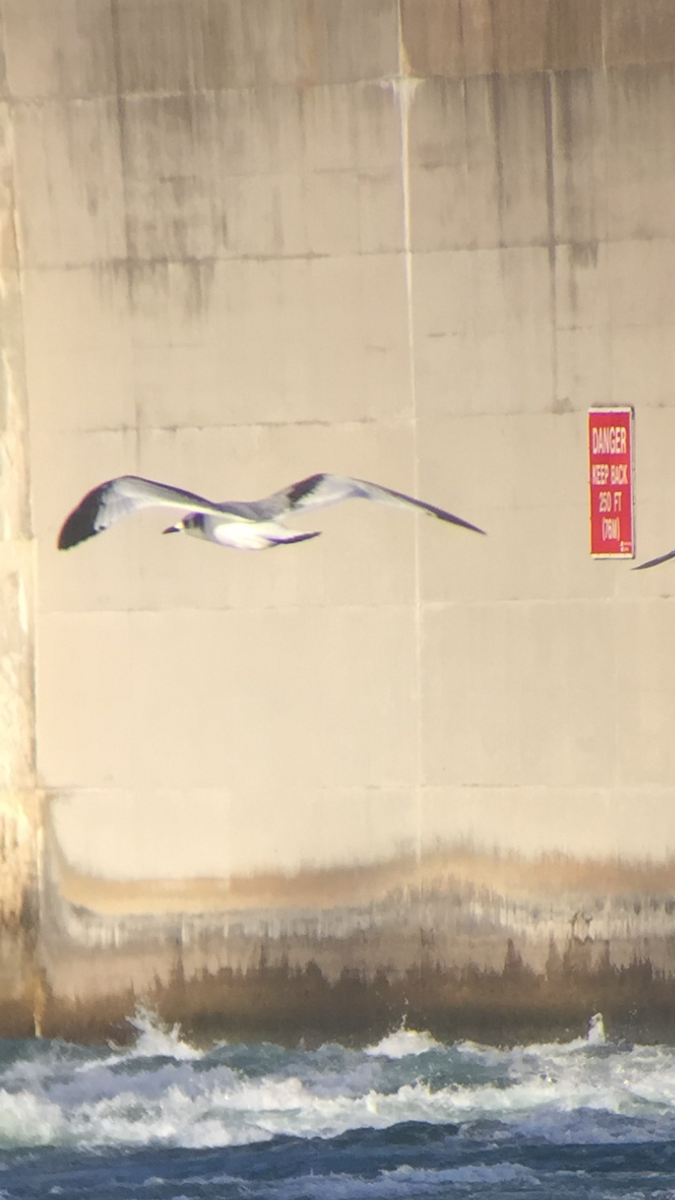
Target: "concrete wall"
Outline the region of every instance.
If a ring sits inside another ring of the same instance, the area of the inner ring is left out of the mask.
[[[12,106],[0,98],[0,824],[0,992],[4,1013],[13,1021],[25,1014],[33,1025],[40,975],[36,965],[37,899],[41,836],[40,803],[36,785],[34,675],[34,556],[31,536],[28,425],[20,267],[16,231],[16,190]]]
[[[675,838],[675,612],[670,568],[643,573],[589,557],[586,412],[592,404],[636,407],[637,555],[646,558],[675,544],[673,357],[675,313],[675,18],[667,3],[384,0],[2,0],[8,169],[15,180],[18,264],[8,264],[27,386],[13,428],[30,430],[30,495],[37,546],[37,773],[47,801],[38,964],[56,1027],[92,1000],[161,985],[179,1013],[225,1010],[226,971],[318,967],[330,987],[345,968],[396,986],[414,970],[526,972],[508,1003],[523,1008],[529,970],[560,994],[557,973],[592,972],[578,1006],[596,1002],[598,970],[621,970],[637,957],[670,975]],[[146,514],[67,554],[54,547],[60,522],[88,487],[124,471],[167,480],[218,499],[257,497],[319,469],[358,475],[419,495],[487,528],[489,538],[357,503],[319,515],[324,537],[270,554],[235,554],[186,538],[160,538],[161,515]],[[283,1008],[278,979],[264,1004]]]

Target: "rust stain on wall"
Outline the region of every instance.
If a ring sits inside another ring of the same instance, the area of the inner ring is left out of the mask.
[[[580,894],[614,897],[632,894],[673,897],[672,910],[675,914],[675,858],[659,863],[596,859],[576,859],[564,854],[549,854],[528,861],[515,854],[490,854],[465,850],[414,856],[376,865],[298,871],[294,876],[262,873],[247,877],[138,881],[106,880],[78,872],[61,860],[59,866],[59,892],[64,901],[102,913],[194,912],[225,909],[253,909],[271,905],[280,909],[301,905],[329,908],[350,902],[375,901],[410,888],[473,888],[512,898],[531,897],[546,898]]]
[[[417,861],[411,856],[369,867],[248,878],[123,883],[92,878],[72,870],[52,846],[38,952],[40,1021],[47,1033],[91,1038],[124,1037],[124,1020],[138,1000],[151,1000],[165,1017],[202,1036],[371,1037],[407,1017],[444,1037],[468,1036],[503,1041],[581,1031],[591,1012],[601,1008],[616,1036],[664,1037],[675,1033],[675,861],[659,864],[547,856],[529,862],[516,855],[479,854],[465,848],[441,851]]]

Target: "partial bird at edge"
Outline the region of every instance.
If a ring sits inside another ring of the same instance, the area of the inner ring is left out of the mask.
[[[319,473],[294,483],[263,499],[246,502],[239,501],[213,502],[192,492],[133,475],[124,475],[102,483],[87,493],[65,520],[58,536],[58,548],[65,550],[103,532],[124,517],[145,508],[160,507],[183,511],[186,515],[163,532],[184,532],[231,548],[257,550],[310,539],[319,535],[320,531],[298,533],[286,525],[286,518],[293,513],[326,507],[353,498],[367,499],[378,503],[415,508],[442,520],[481,534],[483,530],[467,521],[442,509],[401,492],[355,478],[325,473]]]
[[[644,570],[658,565],[671,559],[675,558],[675,550],[672,551],[634,566],[632,570]]]

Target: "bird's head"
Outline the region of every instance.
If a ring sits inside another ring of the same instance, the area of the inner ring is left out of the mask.
[[[198,536],[202,535],[204,526],[204,513],[190,513],[182,519],[178,521],[174,524],[164,529],[163,533],[184,532]]]

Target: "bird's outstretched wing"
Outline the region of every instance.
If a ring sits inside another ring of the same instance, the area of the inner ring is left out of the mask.
[[[298,510],[323,508],[353,498],[360,498],[391,505],[413,507],[440,519],[480,533],[485,532],[476,526],[444,510],[415,498],[369,482],[343,476],[321,473],[297,482],[262,500],[247,502],[212,502],[196,494],[138,476],[126,475],[105,482],[88,492],[66,519],[59,534],[58,548],[67,549],[104,531],[120,519],[146,507],[164,507],[197,513],[213,514],[226,521],[254,524],[277,519]]]
[[[675,558],[675,549],[665,554],[640,564],[633,568],[633,570],[641,570],[656,566],[671,559]]]
[[[66,519],[60,531],[57,544],[59,549],[67,549],[103,532],[122,518],[146,507],[162,507],[208,513],[218,512],[217,505],[195,494],[154,481],[131,475],[124,475],[103,483],[88,492]]]
[[[483,530],[467,521],[440,508],[413,497],[364,480],[326,473],[319,473],[292,484],[258,503],[266,508],[266,515],[273,517],[300,510],[322,508],[355,498],[365,499],[384,504],[417,508],[440,519],[482,534]]]

